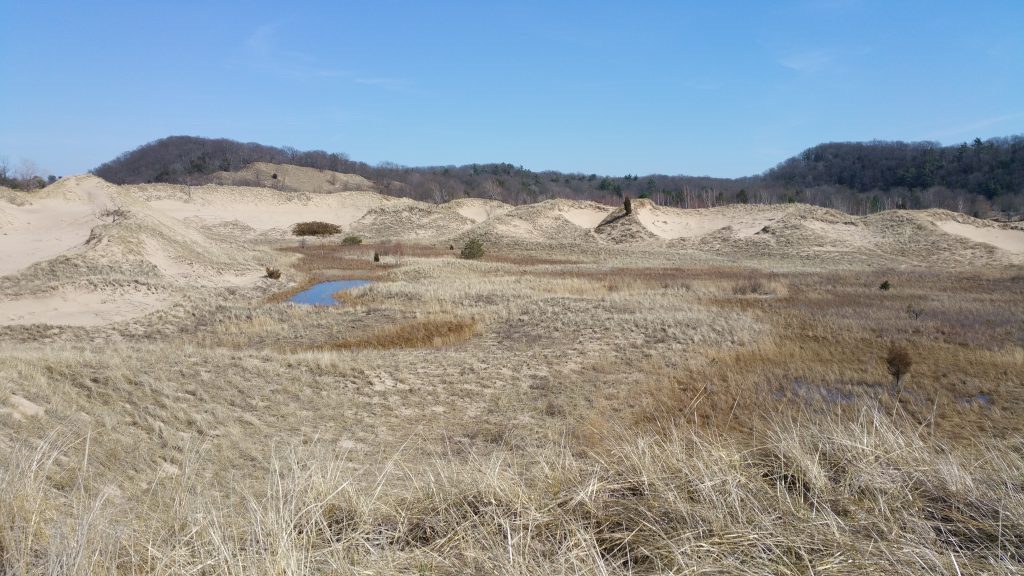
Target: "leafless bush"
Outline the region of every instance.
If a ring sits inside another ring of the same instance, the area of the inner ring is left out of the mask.
[[[123,208],[109,208],[101,211],[99,215],[101,219],[110,219],[111,223],[116,223],[124,220],[128,218],[131,212]]]
[[[894,388],[897,399],[901,393],[902,383],[904,378],[910,371],[913,364],[913,361],[908,351],[904,346],[896,344],[891,344],[885,360],[888,373],[894,377]]]

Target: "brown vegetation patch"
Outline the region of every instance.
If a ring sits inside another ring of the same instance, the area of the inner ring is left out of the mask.
[[[327,236],[341,233],[341,227],[332,223],[317,221],[309,221],[295,224],[292,229],[294,236]]]
[[[332,350],[367,349],[395,349],[441,347],[453,345],[468,339],[478,330],[478,323],[475,319],[459,318],[426,318],[400,324],[382,327],[370,333],[325,344],[316,348]]]

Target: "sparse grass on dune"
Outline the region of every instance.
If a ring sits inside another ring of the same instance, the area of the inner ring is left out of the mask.
[[[373,251],[397,255],[399,248],[385,243],[291,249],[302,256],[281,277],[296,285],[269,299],[266,291],[195,293],[181,310],[103,328],[54,331],[44,326],[0,339],[0,574],[1018,574],[1024,567],[1024,285],[1020,273],[889,269],[811,271],[802,263],[780,273],[653,250],[609,252],[607,256],[573,251],[503,254],[498,249],[476,262],[456,259],[446,246],[402,245],[401,253],[381,265],[372,263]],[[344,297],[345,306],[321,308],[277,304],[307,284],[335,278],[367,278],[376,282]],[[882,361],[891,343],[903,345],[915,361],[898,398]],[[17,396],[44,410],[29,416],[4,399]]]

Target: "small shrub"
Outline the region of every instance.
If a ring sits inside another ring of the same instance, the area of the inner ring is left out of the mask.
[[[343,238],[342,243],[344,245],[358,245],[362,244],[363,240],[360,236],[350,235]]]
[[[738,283],[733,286],[733,294],[738,296],[751,295],[770,295],[772,292],[769,286],[763,280],[756,278],[751,278]]]
[[[888,372],[894,379],[894,388],[898,399],[901,389],[903,380],[910,371],[913,361],[907,349],[903,345],[891,344],[885,359],[886,367]]]
[[[380,255],[379,253],[375,251],[373,255],[373,262],[378,263],[380,262]]]
[[[624,200],[623,204],[625,212],[627,215],[631,214],[632,210],[631,200],[630,199],[628,195],[624,197]]]
[[[281,273],[280,269],[270,267],[266,267],[266,271],[265,276],[267,278],[276,280],[281,278]]]
[[[127,219],[130,213],[129,211],[123,208],[104,209],[100,214],[100,218],[110,218],[112,223],[115,223]]]
[[[335,224],[317,221],[309,221],[295,224],[292,229],[294,236],[325,236],[339,234],[341,231],[341,227]]]
[[[477,259],[482,257],[485,253],[482,241],[476,238],[472,238],[465,243],[460,253],[460,257],[464,259]]]
[[[907,309],[907,314],[912,318],[916,320],[919,319],[923,315],[924,311],[923,307],[919,305],[908,304]]]
[[[880,284],[879,289],[883,291],[887,291],[890,290],[891,286],[890,282],[887,279]]]

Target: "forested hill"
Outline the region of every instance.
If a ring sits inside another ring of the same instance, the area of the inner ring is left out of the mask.
[[[976,138],[973,143],[944,147],[932,142],[907,143],[903,142],[833,143],[815,146],[769,170],[764,176],[767,181],[793,187],[809,187],[829,185],[846,187],[861,192],[898,189],[922,190],[937,186],[964,191],[990,198],[1003,194],[1024,192],[1024,135],[983,141]]]
[[[237,171],[253,162],[280,163],[361,175],[375,183],[380,192],[438,202],[466,196],[494,198],[517,204],[559,197],[618,203],[624,195],[650,197],[660,204],[693,208],[740,202],[808,202],[858,214],[896,207],[922,208],[938,207],[985,215],[993,211],[1015,214],[1024,206],[1024,135],[943,147],[936,143],[873,142],[865,143],[832,143],[815,146],[760,175],[736,179],[656,175],[608,176],[582,173],[536,172],[505,163],[411,168],[388,163],[373,166],[349,159],[346,154],[297,150],[229,140],[174,136],[148,143],[96,168],[93,173],[113,183],[159,182],[201,185],[216,171]]]

